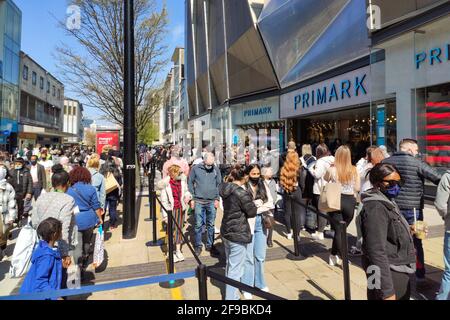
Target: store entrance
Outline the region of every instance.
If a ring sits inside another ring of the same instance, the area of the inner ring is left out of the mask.
[[[372,144],[377,144],[377,141],[383,141],[388,150],[395,150],[396,142],[396,111],[395,102],[385,102],[372,105],[372,116],[370,106],[368,105],[350,109],[315,115],[295,121],[296,133],[296,142],[302,144],[307,143],[312,145],[314,153],[318,144],[325,143],[333,154],[334,154],[338,147],[344,144],[348,145],[351,149],[352,153],[352,160],[355,164],[360,158],[365,156],[366,149]]]

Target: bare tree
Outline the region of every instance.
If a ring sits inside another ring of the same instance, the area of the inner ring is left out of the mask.
[[[79,44],[80,49],[76,50],[64,44],[58,47],[56,57],[60,66],[60,76],[65,83],[69,83],[73,93],[83,97],[91,105],[101,111],[106,119],[123,126],[124,104],[124,23],[123,0],[74,0],[70,3],[79,6],[81,15],[80,29],[68,29],[65,23],[60,20],[59,25]],[[159,110],[160,105],[151,97],[159,85],[157,75],[167,63],[164,55],[167,48],[163,43],[167,25],[167,13],[164,7],[160,13],[157,9],[156,0],[134,0],[135,50],[135,80],[136,129],[138,133],[143,130],[154,114]]]

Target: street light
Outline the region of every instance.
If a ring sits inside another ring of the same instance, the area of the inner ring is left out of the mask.
[[[123,228],[122,235],[124,239],[130,239],[135,238],[137,229],[136,218],[136,139],[135,116],[135,89],[134,32],[134,0],[124,0],[124,54],[124,103],[124,153],[124,199]]]

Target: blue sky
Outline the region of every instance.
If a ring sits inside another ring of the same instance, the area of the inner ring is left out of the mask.
[[[66,12],[69,1],[65,0],[13,0],[22,12],[22,50],[29,55],[52,74],[58,77],[58,68],[54,57],[55,47],[63,42],[75,48],[77,44],[70,38],[65,35],[64,31],[57,26],[57,20],[65,20],[67,16]],[[178,46],[184,46],[184,0],[166,0],[169,16],[168,34],[166,40],[169,47],[167,54],[170,59],[173,50]],[[98,119],[99,115],[96,109],[85,107],[85,116],[92,119]],[[159,76],[163,79],[169,70],[171,65],[168,65],[166,70]],[[65,83],[66,90],[66,94],[70,95],[70,84]],[[156,0],[161,7],[163,1],[164,0]],[[79,97],[71,96],[71,98],[79,99]]]

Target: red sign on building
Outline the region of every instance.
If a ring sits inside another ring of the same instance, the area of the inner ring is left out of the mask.
[[[115,150],[119,150],[120,146],[120,131],[99,131],[101,132],[97,132],[96,139],[96,149],[98,154],[101,154],[103,151],[103,149],[106,145],[108,149],[112,149],[112,147],[116,147],[117,149]]]

